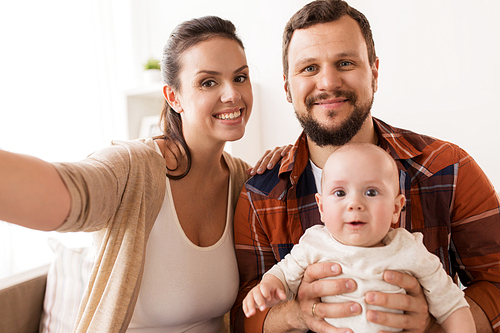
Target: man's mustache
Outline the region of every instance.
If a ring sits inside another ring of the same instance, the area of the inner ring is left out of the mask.
[[[344,98],[349,101],[354,106],[356,102],[358,97],[356,93],[354,91],[350,90],[337,90],[336,92],[330,93],[325,92],[306,98],[305,104],[307,109],[310,110],[314,104],[320,101],[325,100],[339,98]]]

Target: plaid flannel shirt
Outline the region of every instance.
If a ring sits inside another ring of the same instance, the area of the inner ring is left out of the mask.
[[[373,117],[380,146],[391,154],[399,167],[401,192],[406,196],[406,207],[400,217],[400,226],[411,232],[421,232],[424,236],[424,243],[428,250],[438,256],[448,274],[454,277],[458,274],[461,282],[467,288],[465,293],[481,306],[488,317],[496,333],[500,333],[500,208],[498,195],[478,164],[463,150],[451,143],[390,126]],[[322,223],[314,196],[317,191],[309,159],[306,134],[302,133],[292,150],[273,169],[252,178],[247,182],[240,195],[235,214],[235,243],[240,275],[240,289],[232,314],[235,332],[262,332],[267,310],[251,317],[246,319],[241,309],[241,302],[251,288],[255,286],[267,270],[284,257],[299,240],[306,229],[313,225]]]

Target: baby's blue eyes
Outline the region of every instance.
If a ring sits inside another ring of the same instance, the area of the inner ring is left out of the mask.
[[[365,196],[372,197],[376,196],[380,193],[376,190],[374,189],[370,189],[365,192]],[[333,195],[337,197],[342,197],[346,196],[346,192],[343,190],[337,190],[333,192]]]
[[[338,190],[334,192],[334,195],[337,197],[342,197],[346,195],[345,191],[341,190]]]

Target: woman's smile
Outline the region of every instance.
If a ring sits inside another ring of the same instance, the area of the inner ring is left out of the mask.
[[[226,111],[226,112],[219,113],[214,115],[215,118],[223,120],[233,120],[238,118],[241,117],[243,108],[240,108],[235,111],[229,112]]]

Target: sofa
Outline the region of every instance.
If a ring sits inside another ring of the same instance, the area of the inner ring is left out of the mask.
[[[54,260],[49,264],[18,274],[0,280],[0,333],[67,333],[72,331],[82,297],[87,285],[94,261],[95,256],[92,247],[73,248],[67,247],[56,239],[51,238],[47,241],[54,254]]]
[[[46,289],[47,276],[50,265],[45,265],[19,274],[2,279],[0,279],[0,333],[35,333],[39,332],[40,321],[42,316],[45,291]]]

